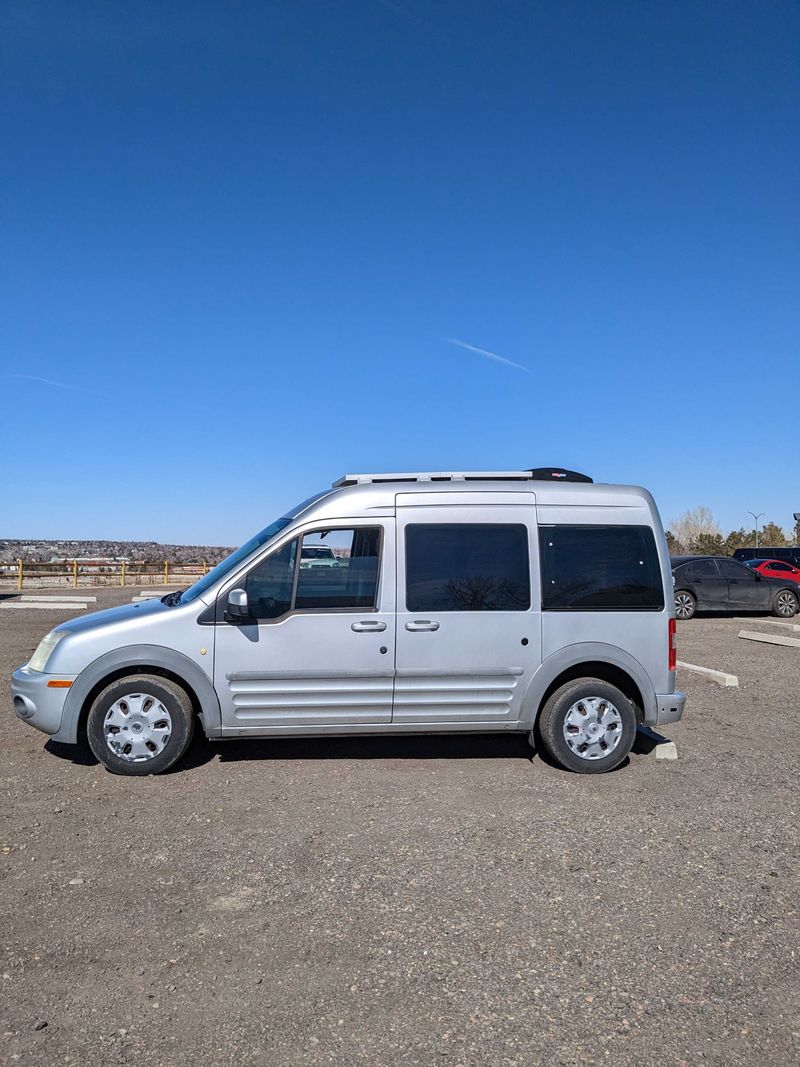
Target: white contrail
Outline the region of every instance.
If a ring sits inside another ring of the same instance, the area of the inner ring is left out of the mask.
[[[444,338],[447,342],[479,355],[490,360],[522,371],[528,374],[534,373],[529,368],[506,358],[493,352],[477,347],[470,344],[454,338]]]
[[[24,374],[6,374],[1,377],[8,379],[24,380],[35,382],[58,388],[86,393],[97,396],[103,395],[91,390],[83,387],[41,377]]]

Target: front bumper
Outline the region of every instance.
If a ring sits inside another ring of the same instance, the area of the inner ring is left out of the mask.
[[[656,695],[656,703],[657,711],[655,724],[661,726],[668,725],[679,721],[683,714],[687,694],[681,691],[676,691],[670,694]]]
[[[13,672],[11,689],[15,714],[24,722],[49,735],[57,733],[60,727],[64,707],[69,691],[68,687],[48,688],[48,682],[55,679],[62,681],[74,681],[75,676],[49,675],[24,666]]]

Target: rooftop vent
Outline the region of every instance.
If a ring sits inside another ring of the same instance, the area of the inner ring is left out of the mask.
[[[573,482],[592,483],[593,479],[587,475],[577,472],[562,468],[553,467],[551,468],[539,468],[533,469],[529,472],[532,480],[543,481],[556,481]]]

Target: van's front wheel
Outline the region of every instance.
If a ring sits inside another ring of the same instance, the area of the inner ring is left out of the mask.
[[[93,755],[113,773],[137,776],[156,774],[164,771],[184,754],[193,734],[194,718],[191,700],[182,688],[170,680],[154,675],[141,674],[119,679],[108,686],[97,696],[90,709],[87,721],[87,738]]]
[[[637,726],[636,717],[632,703],[618,688],[600,679],[580,678],[567,683],[551,695],[541,713],[538,724],[542,743],[552,757],[565,768],[580,773],[602,773],[618,766],[627,756],[634,742]]]

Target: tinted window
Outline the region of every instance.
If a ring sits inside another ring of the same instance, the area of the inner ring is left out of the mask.
[[[294,583],[295,568],[298,540],[295,538],[268,556],[248,573],[245,584],[251,615],[257,619],[272,619],[280,617],[290,610]]]
[[[720,578],[719,572],[714,561],[710,560],[696,560],[680,568],[676,572],[676,579],[691,580],[689,579]]]
[[[769,569],[773,570],[777,572],[787,572],[791,573],[792,569],[789,565],[778,561],[769,561],[767,565]]]
[[[295,603],[295,609],[369,608],[375,606],[378,580],[381,531],[378,527],[343,530],[339,529],[305,534],[303,539]]]
[[[438,524],[434,525],[409,525],[406,530],[406,607],[412,612],[489,611],[524,611],[530,608],[529,548],[526,526],[519,524]]]
[[[749,580],[755,580],[755,572],[750,568],[733,560],[727,559],[720,559],[717,562],[723,577],[728,579]]]
[[[653,533],[649,527],[633,526],[558,526],[540,527],[539,535],[542,573],[542,601],[544,610],[600,610],[663,609],[664,603],[661,572]]]

